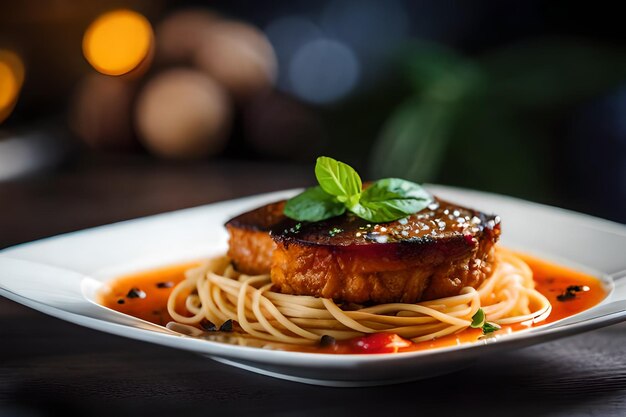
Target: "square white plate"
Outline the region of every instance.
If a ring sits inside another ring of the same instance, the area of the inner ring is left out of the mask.
[[[626,226],[588,216],[507,197],[441,186],[428,186],[430,191],[442,198],[487,212],[500,214],[503,222],[502,245],[519,250],[591,273],[603,280],[610,293],[602,303],[582,313],[548,325],[475,343],[433,350],[396,354],[368,355],[337,355],[288,352],[230,345],[187,337],[152,324],[102,307],[94,302],[96,292],[103,282],[121,275],[172,264],[195,260],[222,253],[226,250],[227,238],[223,223],[235,215],[263,204],[292,196],[296,190],[259,195],[105,226],[46,239],[0,251],[0,295],[55,317],[106,332],[199,353],[219,361],[263,374],[300,382],[332,386],[358,386],[387,384],[424,378],[452,371],[472,363],[475,358],[495,352],[518,348],[609,325],[626,319]]]

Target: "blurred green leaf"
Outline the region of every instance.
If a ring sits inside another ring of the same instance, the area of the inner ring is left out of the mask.
[[[483,82],[481,74],[473,64],[444,48],[425,43],[413,43],[407,65],[413,86],[420,91],[417,96],[402,104],[392,115],[383,127],[381,134],[374,146],[371,161],[373,174],[378,177],[399,177],[418,182],[432,181],[438,172],[442,158],[449,141],[449,136],[459,105],[466,97],[474,95],[481,90]]]
[[[469,60],[449,49],[433,43],[413,41],[405,49],[404,67],[414,89],[422,96],[428,96],[434,99],[452,101],[479,89],[483,84],[482,76],[478,68]]]
[[[406,45],[400,52],[403,57],[403,66],[411,83],[417,92],[428,89],[443,77],[452,72],[465,63],[465,59],[455,52],[441,45],[427,42],[413,41]]]
[[[478,61],[489,80],[489,88],[494,99],[504,104],[511,104],[540,110],[545,108],[569,104],[601,93],[626,80],[626,49],[571,39],[537,39],[500,49],[483,57]]]
[[[375,177],[397,177],[419,182],[425,182],[433,179],[437,173],[439,165],[449,139],[450,125],[454,112],[452,103],[417,98],[412,99],[400,106],[393,114],[384,127],[378,141],[373,148],[372,159],[372,170]]]
[[[549,137],[541,124],[534,120],[529,120],[514,110],[497,102],[487,102],[482,99],[474,103],[470,102],[463,106],[463,113],[459,112],[457,122],[450,135],[449,144],[445,156],[446,165],[438,179],[444,183],[536,199],[544,197],[549,194],[553,179]]]
[[[437,180],[454,184],[538,199],[549,195],[552,188],[551,156],[549,127],[546,123],[564,107],[601,94],[626,80],[626,49],[570,39],[539,39],[505,47],[472,62],[443,47],[426,43],[414,43],[406,50],[405,65],[416,95],[404,103],[389,117],[373,150],[372,171],[378,177],[395,176],[419,182]],[[531,116],[532,111],[541,112],[542,117]]]

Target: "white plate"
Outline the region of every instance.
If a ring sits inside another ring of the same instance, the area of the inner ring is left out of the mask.
[[[222,224],[234,215],[263,204],[293,195],[294,190],[262,195],[129,221],[68,234],[10,248],[0,252],[0,295],[61,319],[110,333],[195,352],[221,362],[263,374],[300,382],[331,386],[356,386],[379,385],[425,378],[445,373],[468,365],[481,356],[543,342],[626,320],[626,226],[559,209],[539,205],[507,197],[440,186],[429,186],[430,190],[440,197],[488,212],[498,213],[503,219],[503,245],[590,272],[604,280],[610,293],[601,304],[582,313],[552,324],[482,342],[433,350],[398,354],[366,355],[333,355],[277,351],[229,345],[182,336],[163,328],[102,307],[93,301],[96,291],[103,282],[120,275],[170,264],[194,260],[223,252],[226,248],[226,233]]]

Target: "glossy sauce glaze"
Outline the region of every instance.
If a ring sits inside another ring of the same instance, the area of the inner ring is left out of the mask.
[[[100,303],[106,307],[160,325],[166,325],[171,319],[167,311],[167,300],[174,286],[184,278],[184,272],[197,263],[187,263],[121,277],[106,284],[100,294]],[[532,269],[537,290],[547,297],[552,305],[552,310],[547,319],[531,326],[538,326],[553,322],[585,310],[601,302],[607,295],[604,284],[595,277],[569,268],[554,264],[523,254],[518,254]],[[393,334],[384,333],[369,335],[347,341],[337,342],[323,338],[319,346],[309,347],[296,347],[281,345],[276,348],[311,352],[344,354],[359,353],[387,353],[423,350],[457,345],[477,341],[483,336],[481,329],[469,329],[458,333],[426,342],[414,343],[401,338]],[[505,326],[495,334],[504,334],[528,328],[528,326],[519,324],[511,326]]]
[[[338,247],[366,245],[373,242],[381,244],[390,243],[427,241],[434,238],[452,239],[468,236],[470,239],[486,229],[492,230],[500,224],[499,216],[485,214],[471,209],[465,208],[437,199],[425,209],[417,213],[395,221],[383,223],[373,223],[353,215],[349,214],[306,224],[284,217],[272,227],[272,233],[275,240],[295,240],[303,243],[319,245],[329,245]],[[270,210],[263,207],[264,212]],[[261,217],[262,210],[257,216]]]
[[[106,283],[99,294],[99,303],[106,307],[156,324],[165,326],[172,319],[167,310],[167,301],[172,290],[176,284],[183,280],[185,271],[198,265],[198,263],[187,263],[162,268],[125,276],[118,278]]]

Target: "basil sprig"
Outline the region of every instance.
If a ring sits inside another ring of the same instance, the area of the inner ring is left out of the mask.
[[[346,164],[329,157],[318,157],[315,172],[319,185],[308,189],[288,201],[283,212],[286,216],[299,221],[316,222],[343,214],[347,210],[364,219],[376,223],[393,221],[420,211],[429,205],[433,200],[432,196],[419,185],[412,182],[396,178],[389,178],[378,180],[363,191],[361,178],[353,168]]]
[[[484,335],[494,332],[501,329],[501,326],[495,323],[489,322],[486,321],[486,316],[482,308],[479,308],[472,318],[472,321],[470,325],[471,328],[481,328]]]

